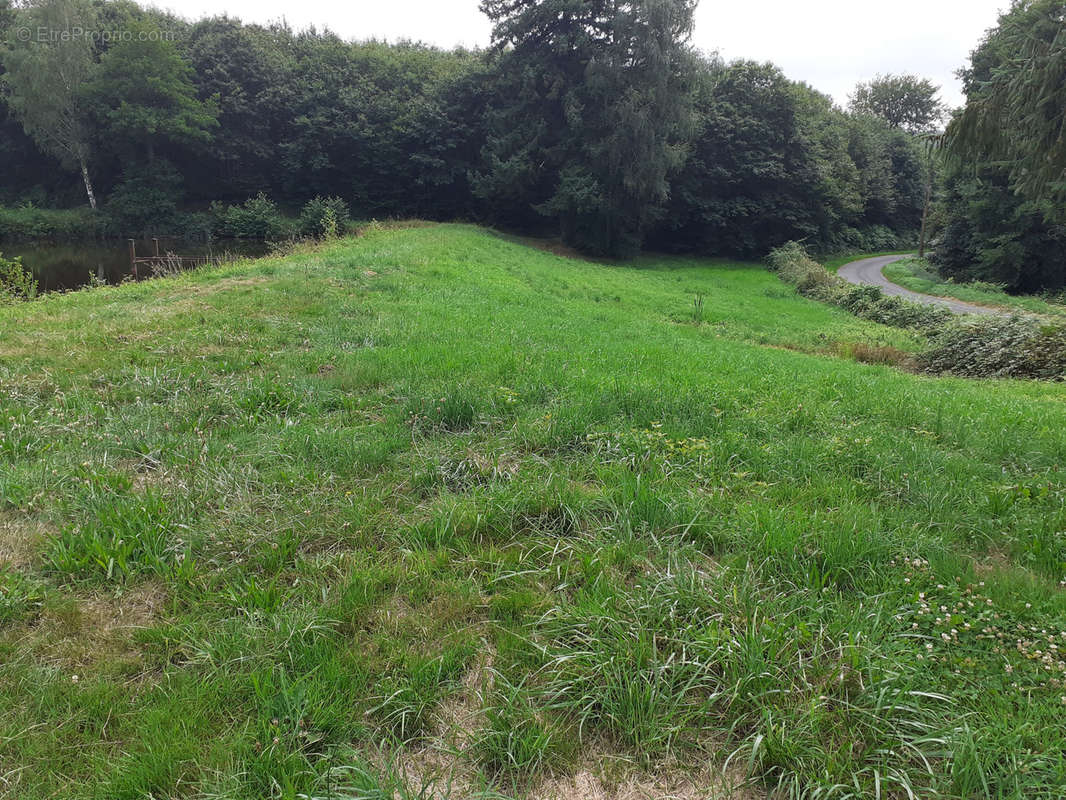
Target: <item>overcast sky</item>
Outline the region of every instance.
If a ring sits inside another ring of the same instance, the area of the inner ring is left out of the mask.
[[[999,12],[1009,7],[1009,0],[894,0],[885,3],[868,0],[701,0],[692,41],[700,50],[720,52],[725,58],[746,58],[777,63],[790,78],[805,81],[844,104],[855,83],[888,72],[911,72],[927,77],[943,87],[942,99],[953,105],[961,104],[961,91],[953,73],[965,64],[984,31],[995,24]],[[489,42],[489,26],[473,0],[207,0],[155,0],[149,3],[192,18],[224,12],[250,22],[267,22],[284,18],[294,27],[327,27],[347,39],[383,38],[391,40],[406,38],[448,47],[453,45],[484,46]]]

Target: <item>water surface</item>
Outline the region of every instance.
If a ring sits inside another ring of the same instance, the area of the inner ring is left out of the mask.
[[[23,265],[32,271],[42,292],[76,289],[90,282],[91,275],[113,284],[120,282],[132,274],[128,240],[92,241],[77,243],[20,243],[0,244],[0,250],[6,258],[18,256],[22,258]],[[269,249],[267,243],[242,240],[215,240],[209,244],[189,242],[181,239],[159,238],[160,253],[171,252],[182,256],[223,255],[256,256],[265,255]],[[150,240],[137,240],[137,256],[149,256],[154,254],[155,243]],[[145,277],[142,267],[139,271],[141,278]]]

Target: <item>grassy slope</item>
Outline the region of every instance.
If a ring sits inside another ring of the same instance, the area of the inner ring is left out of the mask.
[[[1015,296],[986,285],[960,284],[946,281],[934,272],[927,263],[916,258],[893,263],[884,268],[883,273],[890,280],[912,290],[933,295],[953,298],[983,305],[1028,311],[1043,315],[1066,316],[1066,307],[1060,303],[1053,303],[1036,296]]]
[[[353,796],[393,796],[399,765],[454,769],[455,798],[487,785],[509,795],[543,796],[577,769],[591,768],[604,782],[724,761],[796,796],[833,785],[897,796],[908,783],[923,797],[1060,797],[1066,782],[1063,735],[1066,543],[1066,388],[1056,385],[928,379],[817,354],[844,341],[912,345],[895,333],[800,298],[757,266],[653,259],[630,267],[601,266],[533,251],[465,226],[380,231],[297,254],[134,285],[78,293],[0,310],[0,555],[10,566],[0,577],[0,797],[324,796],[347,782]],[[694,294],[705,295],[703,324],[691,320]]]

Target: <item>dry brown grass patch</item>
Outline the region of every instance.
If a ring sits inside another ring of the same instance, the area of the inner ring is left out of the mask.
[[[47,603],[35,623],[24,631],[18,643],[39,663],[49,664],[79,677],[97,668],[133,670],[140,664],[141,654],[133,639],[135,632],[152,624],[166,601],[166,590],[157,583],[150,582],[127,590],[120,595],[97,594],[87,597],[74,597]]]
[[[696,768],[685,769],[679,766],[671,766],[652,771],[635,768],[628,760],[604,752],[585,757],[581,766],[567,775],[548,779],[531,791],[528,796],[529,800],[753,800],[764,796],[745,786],[743,775],[733,772],[727,773],[714,766],[703,764]]]
[[[0,567],[7,566],[18,568],[28,567],[34,559],[40,544],[47,536],[48,532],[43,523],[11,514],[0,514]]]
[[[851,342],[838,345],[840,355],[862,363],[894,366],[906,368],[913,366],[913,358],[911,354],[894,347],[885,345],[875,345],[862,342]]]

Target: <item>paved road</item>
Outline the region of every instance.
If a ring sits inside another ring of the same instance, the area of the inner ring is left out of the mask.
[[[955,314],[969,314],[992,315],[1000,313],[996,310],[959,301],[915,292],[893,283],[886,279],[882,273],[883,267],[891,263],[909,257],[904,255],[897,255],[868,258],[849,263],[839,268],[838,275],[852,284],[878,286],[886,295],[897,296],[920,303],[945,307]]]

